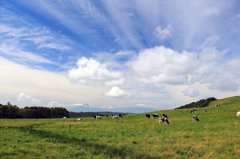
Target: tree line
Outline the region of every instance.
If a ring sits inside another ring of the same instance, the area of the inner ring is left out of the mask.
[[[174,109],[178,109],[191,108],[197,108],[209,106],[208,105],[211,101],[218,100],[216,98],[212,97],[206,99],[202,99],[196,102],[193,102],[189,104],[183,105],[185,106],[181,106],[177,108]]]
[[[20,108],[15,105],[13,105],[9,102],[5,105],[0,104],[0,118],[8,118],[12,119],[21,118],[34,118],[38,119],[45,118],[58,118],[69,117],[69,112],[66,108],[58,107],[52,107],[52,108],[40,106],[41,107],[36,106],[32,106],[30,107],[26,106],[25,108]]]

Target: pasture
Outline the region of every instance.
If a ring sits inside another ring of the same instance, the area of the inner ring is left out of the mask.
[[[125,116],[117,120],[110,117],[102,117],[102,119],[96,120],[91,117],[87,117],[79,121],[73,118],[63,119],[0,119],[0,158],[92,158],[96,159],[109,158],[127,158],[131,159],[148,158],[240,158],[240,118],[236,118],[236,114],[240,109],[240,97],[232,97],[211,102],[206,108],[207,112],[203,112],[203,108],[197,108],[197,113],[190,113],[191,109],[167,110],[148,113],[150,114],[157,113],[160,117],[164,113],[167,113],[170,124],[163,123],[159,124],[158,119],[151,119],[145,118],[145,114],[134,114]],[[200,121],[195,123],[192,119],[192,115],[197,115]],[[221,108],[215,108],[214,104],[220,104]]]

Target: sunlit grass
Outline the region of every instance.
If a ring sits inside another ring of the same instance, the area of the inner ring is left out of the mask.
[[[0,119],[0,158],[95,158],[174,158],[240,158],[240,129],[239,125],[240,119],[236,117],[236,113],[240,110],[240,106],[236,102],[240,101],[237,96],[233,98],[214,101],[207,108],[207,112],[203,112],[203,108],[198,108],[196,113],[190,114],[191,109],[156,111],[159,115],[166,113],[169,117],[170,125],[163,123],[159,124],[157,119],[151,119],[145,118],[145,114],[136,114],[126,116],[117,120],[111,118],[104,117],[100,120],[89,118],[84,118],[80,122],[75,119]],[[192,122],[192,115],[197,115],[201,122]],[[220,103],[221,108],[215,108],[214,105]]]

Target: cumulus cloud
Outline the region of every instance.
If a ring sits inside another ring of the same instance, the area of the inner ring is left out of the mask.
[[[233,70],[237,68],[240,68],[240,59],[233,59],[235,60],[231,60],[225,64],[225,69],[228,70]]]
[[[217,78],[213,81],[209,87],[211,89],[217,89],[223,92],[233,91],[237,91],[239,89],[239,85],[236,83],[232,81],[225,77],[222,77],[218,79]]]
[[[121,78],[122,74],[120,71],[110,71],[108,70],[106,65],[99,62],[91,58],[89,59],[83,57],[77,61],[77,68],[74,68],[68,71],[68,76],[72,81],[76,81],[83,84],[87,84],[94,83],[94,81],[98,80],[99,81],[104,81],[102,80],[109,81],[105,83],[107,84],[116,83],[120,83],[124,81],[122,77]],[[116,81],[111,81],[114,80]]]
[[[163,46],[159,46],[154,48],[142,50],[139,54],[139,55],[135,57],[130,61],[126,64],[133,70],[138,73],[138,75],[142,76],[143,77],[139,80],[142,82],[149,83],[155,83],[176,84],[186,84],[188,78],[188,74],[192,74],[199,66],[200,64],[197,60],[197,55],[196,53],[192,53],[186,52],[180,53],[171,49],[167,48]]]
[[[105,85],[109,86],[118,85],[123,85],[125,81],[125,78],[120,78],[122,79],[108,81],[105,82]]]
[[[237,91],[239,88],[238,84],[235,82],[234,82],[229,78],[218,72],[211,70],[206,70],[203,72],[198,72],[194,74],[193,74],[191,79],[192,83],[197,82],[209,84],[209,88],[211,89],[215,89],[219,90],[223,92],[232,91]]]
[[[139,81],[147,84],[148,83],[161,83],[173,85],[187,84],[188,82],[188,77],[186,76],[170,76],[165,74],[161,74],[157,76],[153,76],[148,78],[143,78],[139,79]]]
[[[34,104],[40,104],[41,102],[41,100],[38,100],[34,98],[30,95],[27,95],[23,93],[19,93],[21,94],[17,95],[17,100],[21,102],[24,102]]]
[[[221,55],[225,54],[225,51],[221,52],[220,51],[213,48],[205,48],[199,55],[199,59],[202,61],[210,61],[208,62],[213,61],[218,61],[218,62],[222,60],[223,58],[223,56]]]
[[[171,37],[172,33],[172,29],[173,30],[171,25],[170,24],[166,27],[168,28],[162,29],[161,25],[160,27],[159,25],[155,30],[153,34],[159,39],[162,40],[164,40]]]
[[[230,76],[223,72],[221,67],[217,64],[222,60],[223,56],[226,52],[225,50],[221,51],[217,50],[214,48],[205,48],[202,52],[198,53],[192,52],[190,53],[185,51],[180,53],[169,48],[165,48],[164,46],[159,46],[152,48],[143,50],[136,56],[130,61],[129,60],[127,64],[133,71],[137,73],[137,77],[139,82],[146,84],[159,84],[178,85],[193,84],[197,82],[208,84],[210,89],[216,89],[222,91],[235,91],[239,88],[237,84],[233,80]],[[238,68],[239,66],[239,60],[234,60],[225,65],[225,69]]]
[[[142,50],[137,57],[133,58],[133,60],[128,62],[128,65],[136,72],[140,75],[153,75],[160,74],[177,75],[181,75],[191,73],[193,73],[195,68],[196,70],[199,65],[199,62],[197,62],[197,54],[193,53],[186,52],[180,53],[169,48],[165,48],[164,46],[160,46],[152,48],[143,50]]]
[[[111,90],[105,93],[105,96],[112,97],[116,97],[114,98],[119,97],[123,97],[127,95],[127,93],[123,90],[116,86],[115,86],[111,88]]]
[[[59,103],[55,101],[50,101],[47,106],[51,107],[55,106],[59,106]]]
[[[187,88],[186,90],[182,91],[186,97],[187,96],[194,97],[199,95],[199,91],[196,89],[192,87]]]

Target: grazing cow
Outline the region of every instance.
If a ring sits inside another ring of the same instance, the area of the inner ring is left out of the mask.
[[[235,115],[238,117],[240,117],[240,111]]]
[[[215,105],[215,107],[220,107],[220,105]]]
[[[206,112],[206,109],[204,107],[203,111]]]
[[[123,117],[122,114],[117,115],[120,117]]]
[[[101,119],[101,116],[96,116],[96,119]]]
[[[163,114],[161,115],[165,118],[169,118],[167,116],[167,114]]]
[[[159,124],[162,122],[164,122],[168,124],[169,124],[169,122],[167,118],[159,118]]]
[[[150,114],[148,114],[144,115],[148,118],[150,118]]]
[[[155,118],[159,117],[158,114],[154,113],[153,115],[152,113],[152,118]]]
[[[191,113],[196,113],[197,111],[198,110],[194,109],[189,112]]]
[[[197,116],[195,115],[193,115],[193,120],[198,122],[199,120]]]
[[[112,119],[118,119],[118,115],[115,115],[115,117],[114,115]]]

